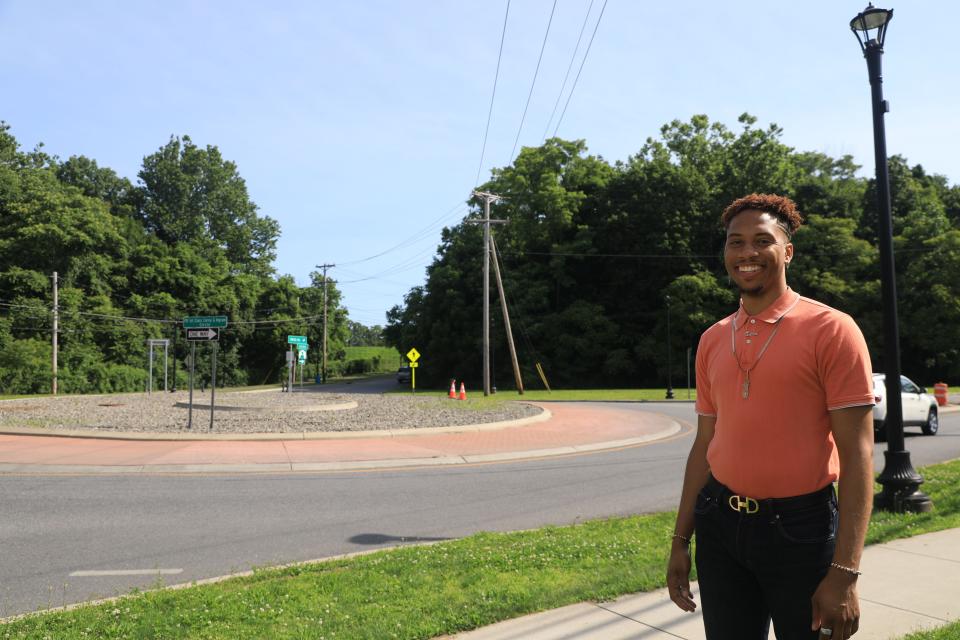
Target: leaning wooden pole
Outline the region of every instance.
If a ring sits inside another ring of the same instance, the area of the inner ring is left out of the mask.
[[[508,345],[511,357],[516,384],[519,394],[523,395],[524,391],[523,384],[515,348],[505,295],[498,264],[499,260],[497,255],[494,238],[490,236],[490,252],[493,258],[493,267],[499,295]]]

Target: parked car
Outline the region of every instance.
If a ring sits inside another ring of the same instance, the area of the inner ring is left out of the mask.
[[[924,435],[935,435],[939,429],[937,401],[934,397],[926,392],[926,389],[919,386],[905,376],[900,376],[903,422],[904,426],[920,426]],[[881,373],[873,373],[874,392],[876,404],[873,411],[875,435],[879,441],[886,438],[885,421],[887,408],[886,401],[885,375]]]
[[[410,383],[412,375],[412,369],[408,366],[402,366],[398,369],[397,376],[397,381],[399,384],[406,383]]]

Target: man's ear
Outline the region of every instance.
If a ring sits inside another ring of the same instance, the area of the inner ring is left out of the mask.
[[[786,266],[788,269],[794,254],[794,247],[790,241],[785,246],[785,260]]]

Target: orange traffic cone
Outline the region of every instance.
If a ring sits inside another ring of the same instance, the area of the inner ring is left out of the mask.
[[[459,396],[459,400],[467,400],[465,386],[462,380],[461,382]]]
[[[448,397],[451,399],[456,399],[457,395],[455,383],[455,379],[451,379],[451,383],[449,392]]]

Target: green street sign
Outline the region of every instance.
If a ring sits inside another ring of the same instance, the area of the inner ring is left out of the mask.
[[[289,344],[304,345],[304,348],[307,344],[307,336],[289,335],[287,337],[287,343]]]
[[[195,328],[223,328],[227,326],[228,322],[228,317],[224,315],[220,316],[201,316],[187,317],[183,319],[183,326],[188,329]]]

